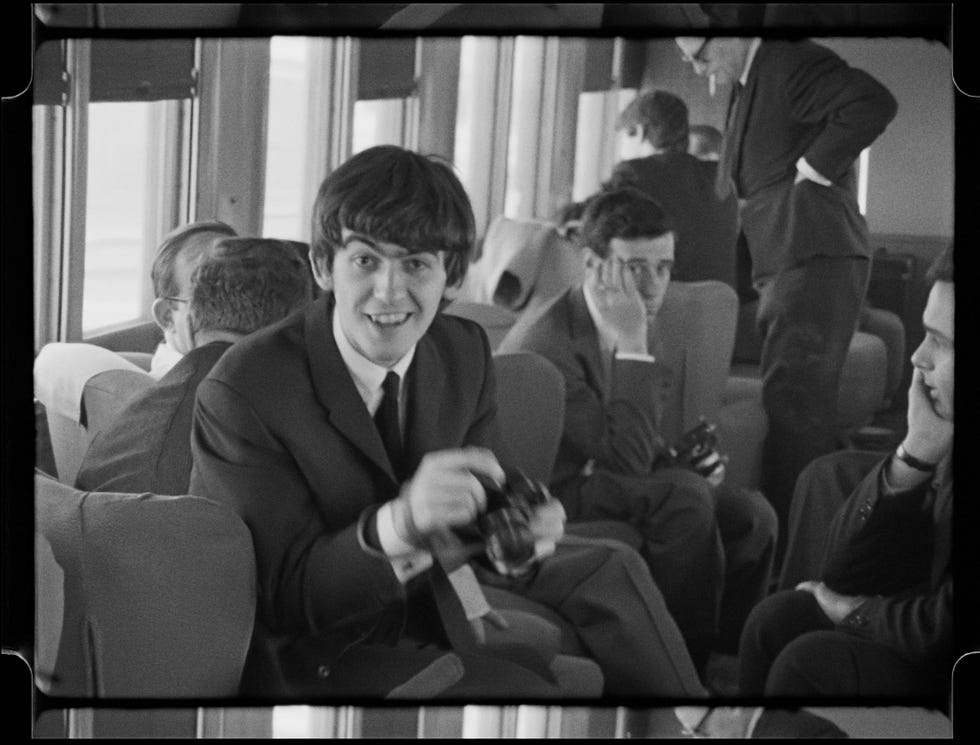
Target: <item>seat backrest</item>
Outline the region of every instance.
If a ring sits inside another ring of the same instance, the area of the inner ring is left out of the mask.
[[[124,401],[127,396],[144,386],[152,385],[153,379],[143,370],[117,353],[92,344],[78,343],[51,343],[42,348],[34,362],[34,395],[44,405],[52,450],[59,480],[68,484],[73,483],[85,452],[94,433],[89,417],[89,408],[95,407],[95,418],[101,426]],[[86,386],[94,378],[104,374],[111,371],[99,386],[106,390],[102,396],[86,394]],[[95,402],[96,398],[105,400],[105,404]]]
[[[534,220],[518,220],[500,215],[491,222],[484,240],[480,258],[470,267],[461,297],[467,300],[497,305],[519,313],[529,312],[581,280],[584,267],[579,249],[571,242],[559,235],[552,223]]]
[[[146,373],[127,370],[110,370],[95,375],[86,382],[83,391],[83,408],[85,416],[86,428],[89,441],[102,431],[131,398],[154,385],[155,381]]]
[[[728,284],[714,280],[696,282],[671,282],[651,332],[652,350],[659,359],[673,371],[673,382],[664,406],[661,432],[670,442],[694,426],[702,416],[711,421],[716,421],[729,371],[735,336],[738,307],[737,294]]]
[[[190,496],[169,497],[80,491],[35,472],[37,635],[35,669],[39,688],[48,695],[77,697],[164,698],[235,697],[252,633],[256,603],[256,572],[253,546],[248,528],[232,510],[211,500]]]
[[[563,429],[565,388],[563,375],[552,362],[532,352],[511,352],[493,355],[497,387],[498,419],[502,432],[517,466],[533,479],[549,483]]]
[[[444,313],[470,319],[480,324],[486,332],[492,349],[496,349],[504,337],[514,324],[517,318],[516,314],[502,307],[485,303],[461,300],[455,300],[444,309]]]

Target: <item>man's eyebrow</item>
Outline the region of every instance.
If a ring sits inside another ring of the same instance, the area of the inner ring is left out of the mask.
[[[925,330],[932,335],[941,339],[948,342],[952,342],[952,338],[948,336],[943,332],[936,328],[928,324],[923,324]]]
[[[365,244],[372,248],[377,249],[377,244],[373,239],[366,235],[352,231],[347,237],[343,239],[342,246],[343,248],[347,248],[351,242],[357,241]]]

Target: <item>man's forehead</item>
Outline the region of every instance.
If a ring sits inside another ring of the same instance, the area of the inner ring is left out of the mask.
[[[409,248],[395,242],[378,239],[366,234],[342,227],[342,238],[341,251],[355,244],[365,246],[372,249],[381,254],[392,257],[398,257],[426,253],[438,256],[442,253],[439,249],[421,247]]]
[[[613,253],[623,259],[640,258],[656,261],[674,258],[674,240],[672,232],[656,237],[643,237],[627,239],[621,238],[612,238],[609,245]]]
[[[954,333],[954,313],[955,307],[954,292],[954,284],[949,282],[939,281],[934,283],[929,295],[923,317],[923,325],[943,335],[952,341]]]

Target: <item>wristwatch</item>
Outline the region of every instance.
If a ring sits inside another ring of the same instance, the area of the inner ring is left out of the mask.
[[[932,473],[936,471],[938,464],[928,463],[917,458],[908,453],[903,444],[899,444],[895,453],[895,457],[910,467],[921,472]]]

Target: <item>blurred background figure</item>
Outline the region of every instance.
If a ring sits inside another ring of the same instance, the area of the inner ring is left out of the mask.
[[[735,287],[735,249],[737,233],[737,203],[732,195],[720,200],[714,189],[718,164],[710,160],[702,160],[689,153],[689,136],[688,107],[680,98],[666,91],[657,90],[640,93],[620,115],[617,128],[641,139],[643,156],[618,163],[606,187],[616,189],[629,186],[637,188],[661,204],[675,226],[676,245],[673,278],[678,281],[718,280]]]

